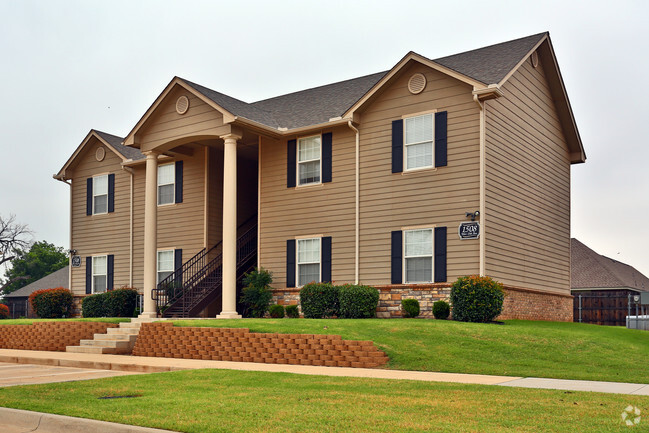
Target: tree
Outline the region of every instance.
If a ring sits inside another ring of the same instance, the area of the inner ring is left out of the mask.
[[[15,215],[11,215],[5,219],[0,214],[0,265],[5,263],[14,259],[16,250],[23,249],[29,246],[29,238],[31,237],[31,233],[26,224],[20,224],[15,222]]]
[[[40,241],[32,244],[29,249],[18,249],[14,250],[15,256],[10,262],[12,267],[5,272],[6,279],[1,291],[6,295],[68,265],[68,257],[65,253],[62,247],[58,247],[45,241]]]

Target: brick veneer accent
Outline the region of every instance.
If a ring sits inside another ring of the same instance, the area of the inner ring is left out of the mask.
[[[241,328],[175,327],[170,322],[142,323],[132,355],[175,358],[283,364],[370,368],[381,366],[388,361],[387,355],[376,347],[372,341],[343,340],[341,336],[335,335],[282,334],[268,333],[252,333],[249,329]]]
[[[9,349],[27,350],[58,351],[64,352],[67,346],[78,346],[81,339],[93,339],[95,333],[106,333],[107,328],[113,328],[119,325],[112,323],[90,322],[36,322],[31,325],[0,325],[0,348]]]
[[[568,294],[563,295],[512,286],[504,286],[506,295],[503,306],[503,311],[498,320],[514,319],[558,321],[573,321],[573,297]],[[435,283],[433,284],[408,284],[375,286],[379,291],[379,301],[376,314],[378,318],[398,318],[402,317],[401,299],[417,299],[420,304],[420,317],[427,318],[433,318],[432,309],[433,303],[439,300],[450,301],[450,283]],[[299,305],[299,289],[295,288],[273,289],[273,302],[282,305]]]

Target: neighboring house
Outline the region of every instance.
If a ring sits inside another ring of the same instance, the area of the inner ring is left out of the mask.
[[[628,312],[630,306],[632,314],[635,314],[635,303],[632,296],[642,292],[649,292],[649,278],[630,266],[597,253],[576,239],[571,238],[571,292],[574,297],[574,321],[580,321],[584,323],[625,326]]]
[[[450,283],[461,275],[486,274],[504,283],[508,294],[502,317],[572,320],[572,298],[570,294],[570,164],[585,162],[585,155],[548,34],[544,33],[435,60],[411,52],[387,71],[251,103],[247,103],[178,77],[173,79],[124,139],[92,130],[55,177],[71,184],[71,247],[82,260],[72,270],[71,289],[80,296],[125,284],[144,291],[144,316],[154,316],[159,309],[167,315],[237,317],[236,291],[242,274],[257,264],[273,272],[276,302],[296,303],[300,286],[311,281],[372,284],[381,290],[379,317],[400,316],[400,298],[419,298],[425,315],[430,315],[433,300],[448,298]],[[458,229],[471,213],[480,225],[480,238],[460,240]]]
[[[38,280],[27,285],[9,294],[4,296],[3,302],[9,307],[11,318],[30,317],[36,317],[32,310],[28,300],[29,296],[34,292],[38,290],[63,287],[64,288],[69,288],[69,280],[70,266],[65,267],[51,273]]]

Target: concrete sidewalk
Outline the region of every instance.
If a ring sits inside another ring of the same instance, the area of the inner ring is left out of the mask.
[[[0,362],[57,366],[147,373],[197,369],[222,369],[273,372],[282,372],[299,374],[386,379],[411,380],[437,382],[444,382],[562,390],[599,392],[632,395],[649,395],[649,384],[643,384],[536,378],[527,378],[503,376],[394,370],[289,365],[220,361],[210,361],[187,359],[140,357],[119,355],[32,351],[0,349]]]

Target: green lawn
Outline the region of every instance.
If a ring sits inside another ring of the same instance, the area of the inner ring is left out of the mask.
[[[637,368],[646,364],[649,357],[649,332],[575,323],[507,320],[504,325],[467,323],[450,321],[414,319],[347,319],[246,319],[241,320],[220,320],[174,321],[175,326],[247,327],[256,332],[323,334],[340,334],[346,339],[372,340],[389,355],[390,361],[386,368],[395,369],[470,373],[517,376],[649,383],[649,368]]]
[[[63,321],[80,322],[103,322],[112,323],[129,322],[131,318],[73,318],[71,319],[8,319],[0,320],[0,325],[30,325],[36,322],[49,322],[54,321],[59,322]]]
[[[629,405],[637,406],[645,414],[649,413],[649,397],[500,387],[297,375],[293,374],[214,370],[188,371],[119,377],[107,379],[18,387],[0,388],[0,406],[9,407],[187,432],[351,432],[391,432],[432,431],[465,433],[470,432],[528,432],[532,433],[577,431],[594,433],[628,432],[629,428],[622,423],[621,413]],[[100,397],[137,395],[133,398],[100,399]],[[644,416],[640,428],[649,423]]]

